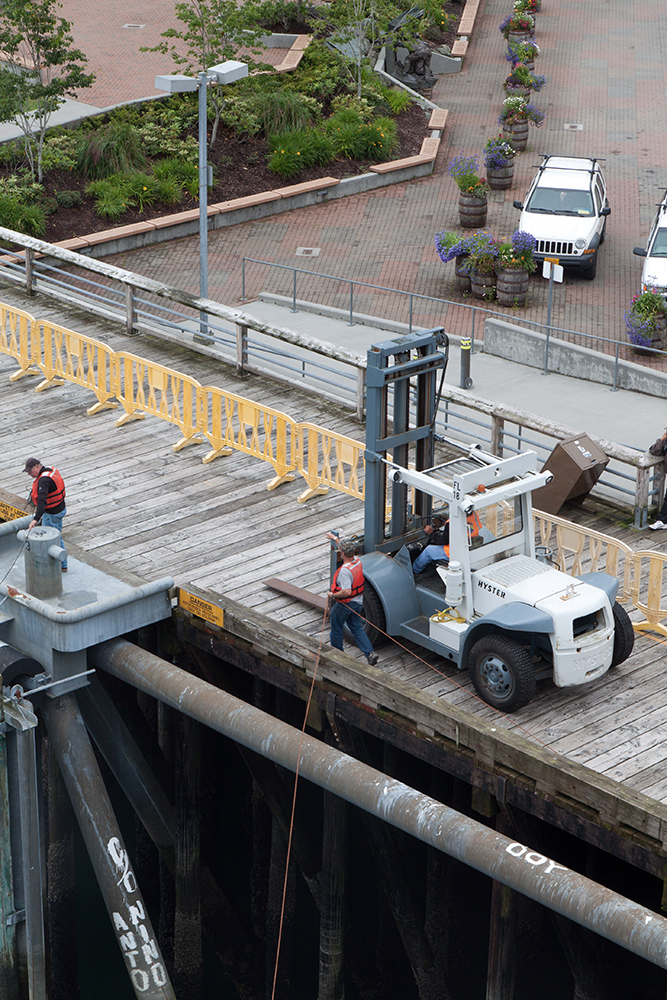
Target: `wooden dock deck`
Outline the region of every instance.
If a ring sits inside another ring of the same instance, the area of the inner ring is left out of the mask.
[[[266,587],[262,581],[275,576],[321,595],[328,589],[328,544],[323,535],[333,527],[346,534],[362,531],[363,511],[360,501],[335,491],[298,504],[303,482],[286,483],[270,493],[264,487],[272,476],[271,466],[237,453],[203,466],[204,444],[172,452],[179,433],[169,424],[150,417],[116,429],[117,410],[86,416],[93,397],[73,384],[35,394],[35,378],[7,381],[16,366],[10,358],[0,354],[2,465],[0,489],[24,498],[31,482],[21,469],[31,454],[60,468],[68,489],[65,541],[73,548],[147,579],[170,575],[180,587],[201,592],[225,609],[225,633],[179,611],[186,637],[206,648],[229,646],[230,633],[250,654],[271,657],[274,678],[277,660],[285,667],[287,688],[302,693],[314,669],[323,625],[321,612]],[[416,741],[426,741],[453,768],[468,769],[473,784],[493,794],[531,795],[571,816],[578,829],[611,831],[622,840],[634,862],[658,873],[667,853],[667,673],[663,638],[649,634],[638,634],[633,657],[598,681],[578,690],[560,690],[543,681],[533,702],[514,716],[503,716],[477,699],[467,674],[410,644],[382,646],[379,667],[369,668],[353,647],[342,656],[330,650],[326,627],[318,671],[320,711],[331,694],[368,719],[369,730],[389,726]],[[363,441],[361,425],[327,402],[253,376],[242,380],[217,361],[140,336],[129,339],[113,326],[40,299],[38,306],[8,288],[5,299],[109,343],[191,375],[204,384],[219,385],[278,408],[300,420],[310,420]],[[649,548],[646,538],[629,529],[603,527],[636,548]],[[65,587],[76,587],[76,574],[70,572]]]

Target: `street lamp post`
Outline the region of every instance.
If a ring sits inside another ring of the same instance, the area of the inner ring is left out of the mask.
[[[155,88],[172,93],[198,91],[199,200],[199,271],[200,275],[199,290],[200,298],[208,298],[208,257],[207,234],[208,230],[207,199],[208,186],[212,183],[212,169],[208,166],[207,145],[207,88],[210,83],[217,85],[226,85],[248,76],[248,65],[234,60],[230,60],[200,72],[198,78],[175,74],[155,76]],[[200,342],[211,343],[213,339],[208,332],[208,314],[200,311],[200,333],[194,337]]]

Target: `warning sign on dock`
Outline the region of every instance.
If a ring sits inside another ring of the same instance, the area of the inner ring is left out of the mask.
[[[25,517],[27,512],[18,508],[17,508],[1,500],[0,501],[0,521],[10,521]]]
[[[224,613],[222,609],[182,589],[179,589],[179,606],[193,614],[207,621],[220,627],[224,627]]]

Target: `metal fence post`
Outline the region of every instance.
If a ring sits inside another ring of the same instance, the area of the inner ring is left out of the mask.
[[[364,406],[365,394],[365,368],[359,367],[357,370],[356,393],[356,417],[359,422],[363,423],[364,421],[365,410]]]
[[[236,362],[237,374],[241,376],[244,375],[245,370],[248,360],[248,327],[241,324],[236,324]]]
[[[297,313],[296,304],[296,295],[297,275],[297,271],[295,267],[293,270],[293,279],[292,306],[291,313]]]
[[[126,333],[131,336],[134,332],[135,315],[134,302],[134,293],[133,286],[129,284],[125,284],[126,297]]]
[[[348,326],[354,326],[353,312],[354,302],[353,296],[354,294],[354,282],[350,280],[350,293],[349,316],[349,321]]]
[[[414,294],[410,293],[409,298],[409,333],[412,334],[413,312],[413,295]]]
[[[614,373],[612,389],[610,390],[614,392],[619,391],[619,388],[617,382],[618,376],[619,354],[620,346],[620,342],[617,342],[615,353]]]
[[[245,270],[246,258],[242,258],[242,280],[241,297],[241,301],[246,301],[245,290]]]
[[[503,418],[493,414],[491,424],[491,435],[490,448],[491,454],[501,457],[503,456],[503,440],[504,426],[505,422]]]
[[[25,280],[27,295],[32,296],[33,294],[33,274],[34,252],[33,250],[26,248],[25,251]]]

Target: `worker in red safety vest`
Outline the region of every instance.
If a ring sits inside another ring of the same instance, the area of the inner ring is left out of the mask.
[[[441,518],[434,518],[434,523],[425,525],[424,532],[429,538],[429,542],[422,550],[412,564],[413,572],[415,576],[419,574],[432,563],[449,563],[449,519],[443,523]],[[473,511],[466,517],[469,540],[478,537],[481,529],[481,523],[477,511]],[[439,526],[435,522],[440,522]]]
[[[42,526],[46,527],[50,526],[56,528],[60,535],[60,544],[64,551],[62,536],[62,527],[63,519],[66,513],[65,492],[65,485],[61,475],[57,468],[44,466],[37,458],[29,458],[25,464],[24,471],[34,479],[31,491],[31,502],[36,506],[34,516],[29,526],[31,530],[41,521]],[[68,569],[67,554],[62,562],[62,571],[66,573]]]
[[[328,597],[330,604],[330,643],[335,649],[343,650],[343,627],[347,626],[355,642],[372,666],[379,660],[364,629],[363,600],[364,579],[361,561],[355,554],[356,546],[352,540],[339,540],[333,533],[329,532],[324,536],[334,543],[342,556],[343,562],[334,574]]]

